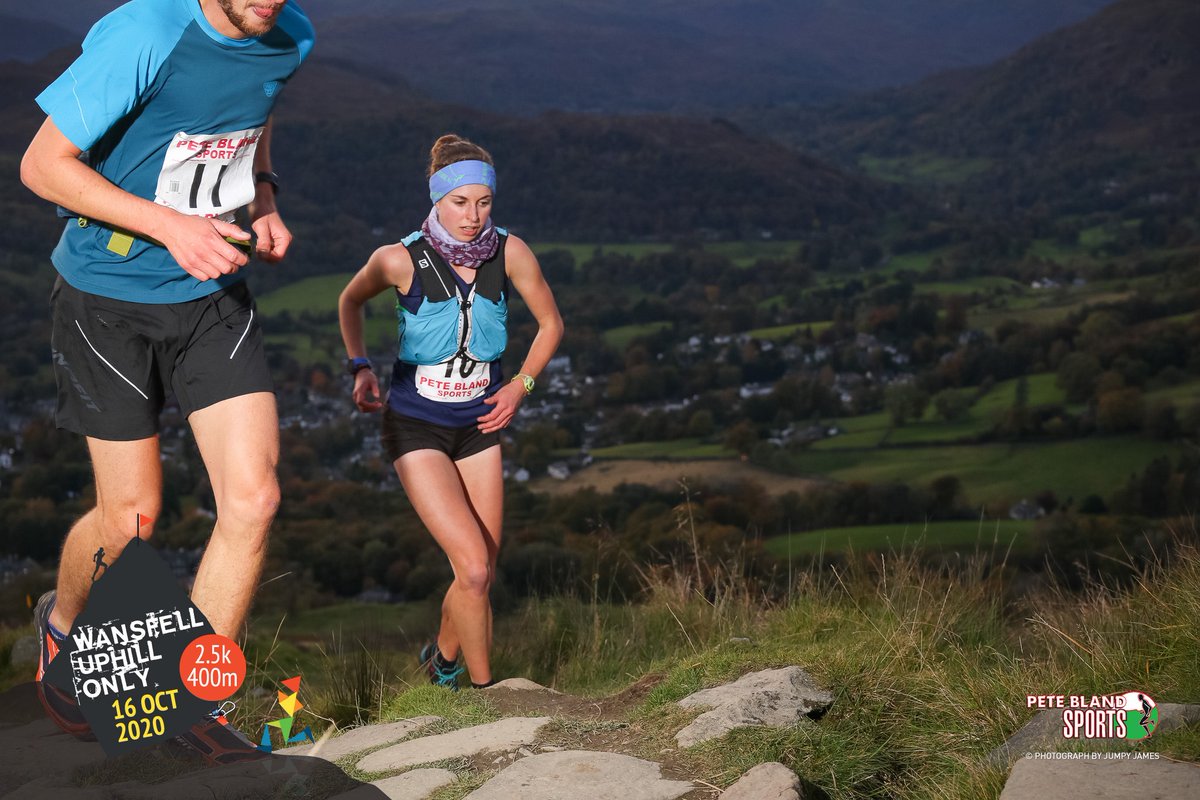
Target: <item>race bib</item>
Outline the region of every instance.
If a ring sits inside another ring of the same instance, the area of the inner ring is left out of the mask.
[[[253,164],[256,146],[265,129],[261,127],[226,133],[198,134],[177,133],[167,150],[157,184],[155,202],[186,214],[221,219],[231,223],[235,211],[254,200]]]
[[[433,401],[458,403],[476,399],[483,395],[490,384],[491,372],[489,362],[479,362],[463,357],[455,357],[446,363],[434,365],[417,365],[414,378],[418,394]]]

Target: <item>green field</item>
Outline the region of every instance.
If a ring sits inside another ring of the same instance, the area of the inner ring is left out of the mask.
[[[351,277],[351,273],[341,273],[303,279],[257,298],[258,309],[267,320],[285,311],[295,316],[304,312],[336,320],[338,296]],[[369,337],[386,328],[394,330],[396,322],[396,297],[389,289],[369,301],[366,307],[367,332]],[[327,329],[335,337],[340,335],[336,323]]]
[[[799,245],[797,240],[759,239],[755,240],[705,243],[701,246],[705,252],[723,255],[736,265],[742,267],[749,266],[760,259],[781,259],[794,257]],[[650,242],[615,244],[606,244],[571,242],[548,242],[531,244],[533,251],[539,255],[555,250],[565,250],[571,254],[577,265],[583,265],[599,253],[618,254],[638,258],[654,253],[668,252],[676,246],[670,243]]]
[[[832,321],[821,321],[797,323],[751,330],[746,333],[753,338],[780,341],[789,339],[807,328],[811,327],[813,335],[817,336],[832,325]]]
[[[1014,404],[1018,379],[999,382],[990,392],[978,399],[963,418],[952,422],[941,420],[931,402],[923,419],[893,429],[890,417],[886,412],[837,419],[836,424],[843,430],[843,434],[813,443],[811,450],[824,451],[875,447],[881,445],[925,444],[935,442],[954,442],[972,438],[987,432],[995,425],[998,417]],[[1065,399],[1053,373],[1042,373],[1027,377],[1029,407],[1061,403]],[[969,388],[960,391],[974,391]]]
[[[1061,498],[1073,497],[1078,501],[1093,493],[1105,497],[1121,487],[1132,473],[1142,470],[1152,459],[1165,454],[1175,459],[1181,446],[1129,436],[1101,437],[1046,443],[1006,443],[850,450],[810,450],[794,460],[805,474],[819,475],[841,481],[894,482],[924,487],[940,476],[953,475],[959,477],[968,498],[972,503],[1012,502],[1049,488]]]
[[[1024,288],[1021,284],[1009,278],[998,276],[979,276],[955,281],[938,281],[917,283],[914,287],[915,293],[933,293],[941,295],[968,294],[979,292],[990,292],[1016,290]]]
[[[1025,549],[1034,525],[1033,521],[1020,521],[1007,519],[989,520],[961,520],[861,526],[825,529],[775,537],[765,541],[766,550],[777,557],[805,556],[834,552],[880,550],[901,550],[918,545],[924,548],[966,550],[976,547],[982,550],[998,549],[1005,552],[1010,546],[1017,551]]]
[[[260,311],[268,317],[286,310],[294,315],[303,312],[336,314],[338,297],[349,281],[353,277],[353,273],[338,273],[307,278],[282,287],[257,299],[257,304]]]
[[[671,327],[672,323],[665,321],[626,325],[607,330],[603,334],[603,338],[608,345],[619,352],[623,352],[633,340],[639,337],[650,335]]]
[[[353,274],[342,273],[308,278],[268,293],[257,299],[257,305],[264,319],[267,344],[288,351],[291,356],[303,364],[340,362],[345,356],[337,320],[337,298]],[[394,294],[388,290],[367,303],[364,333],[368,349],[372,351],[393,347],[396,335],[396,302]],[[318,319],[308,330],[285,333],[272,333],[272,319],[287,311],[294,319],[302,314],[312,314]]]
[[[1200,403],[1200,380],[1191,380],[1178,385],[1154,390],[1146,393],[1145,398],[1147,403],[1166,400],[1175,404],[1181,411],[1185,410],[1195,403]]]
[[[576,265],[581,265],[592,259],[595,255],[602,253],[626,255],[637,258],[653,253],[667,252],[671,250],[673,245],[666,243],[636,243],[614,244],[579,243],[573,242],[548,242],[544,243],[531,243],[530,247],[537,256],[555,250],[564,250],[570,253],[575,261]]]
[[[590,454],[597,459],[696,459],[727,458],[732,453],[722,445],[717,443],[706,443],[697,438],[684,438],[676,440],[632,443],[601,448],[593,449]]]
[[[978,308],[968,313],[968,323],[971,328],[993,330],[1002,323],[1009,320],[1038,325],[1049,325],[1064,319],[1070,314],[1090,305],[1120,301],[1130,297],[1131,291],[1112,292],[1098,291],[1098,287],[1065,287],[1061,289],[1047,291],[1041,294],[1007,299],[1004,305],[998,308]]]
[[[771,259],[782,260],[794,257],[800,246],[800,242],[795,240],[759,239],[761,240],[710,243],[703,246],[704,251],[723,255],[740,268],[750,266],[760,259]]]
[[[864,156],[858,162],[861,169],[872,177],[895,183],[917,183],[958,184],[987,171],[992,165],[992,160],[984,158],[955,159],[931,153],[924,153],[904,157],[888,158]]]

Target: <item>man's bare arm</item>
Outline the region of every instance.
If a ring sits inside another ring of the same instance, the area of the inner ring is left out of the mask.
[[[283,222],[276,207],[275,196],[275,188],[270,182],[256,182],[255,191],[255,199],[250,208],[252,227],[257,237],[256,251],[262,260],[270,262],[278,262],[284,257],[292,241],[292,235]],[[272,123],[269,119],[256,148],[254,160],[254,169],[256,174],[260,172],[273,172],[270,149]]]
[[[51,118],[47,118],[30,144],[22,160],[20,171],[22,182],[39,196],[81,215],[162,243],[185,271],[199,280],[206,280],[234,272],[247,263],[247,257],[223,238],[249,239],[248,234],[237,226],[218,220],[185,215],[120,189],[79,159],[80,151],[58,128]]]

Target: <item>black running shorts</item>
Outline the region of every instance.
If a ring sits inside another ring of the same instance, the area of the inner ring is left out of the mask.
[[[59,277],[51,294],[53,360],[58,392],[56,419],[58,427],[103,440],[126,441],[151,437],[158,432],[158,419],[168,393],[174,393],[184,416],[223,400],[251,393],[273,391],[254,302],[246,283],[239,282],[199,299],[180,303],[151,304],[122,301],[80,291]]]
[[[393,462],[407,453],[419,450],[430,449],[445,453],[454,461],[465,459],[500,443],[499,432],[483,433],[476,426],[446,427],[398,414],[390,408],[384,409],[382,427],[382,444],[389,458]]]

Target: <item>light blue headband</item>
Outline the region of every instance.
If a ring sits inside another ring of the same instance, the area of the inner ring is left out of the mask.
[[[493,166],[478,160],[466,160],[450,164],[434,173],[429,179],[430,199],[434,204],[451,191],[464,185],[477,184],[488,186],[494,193],[496,189],[496,174]]]

